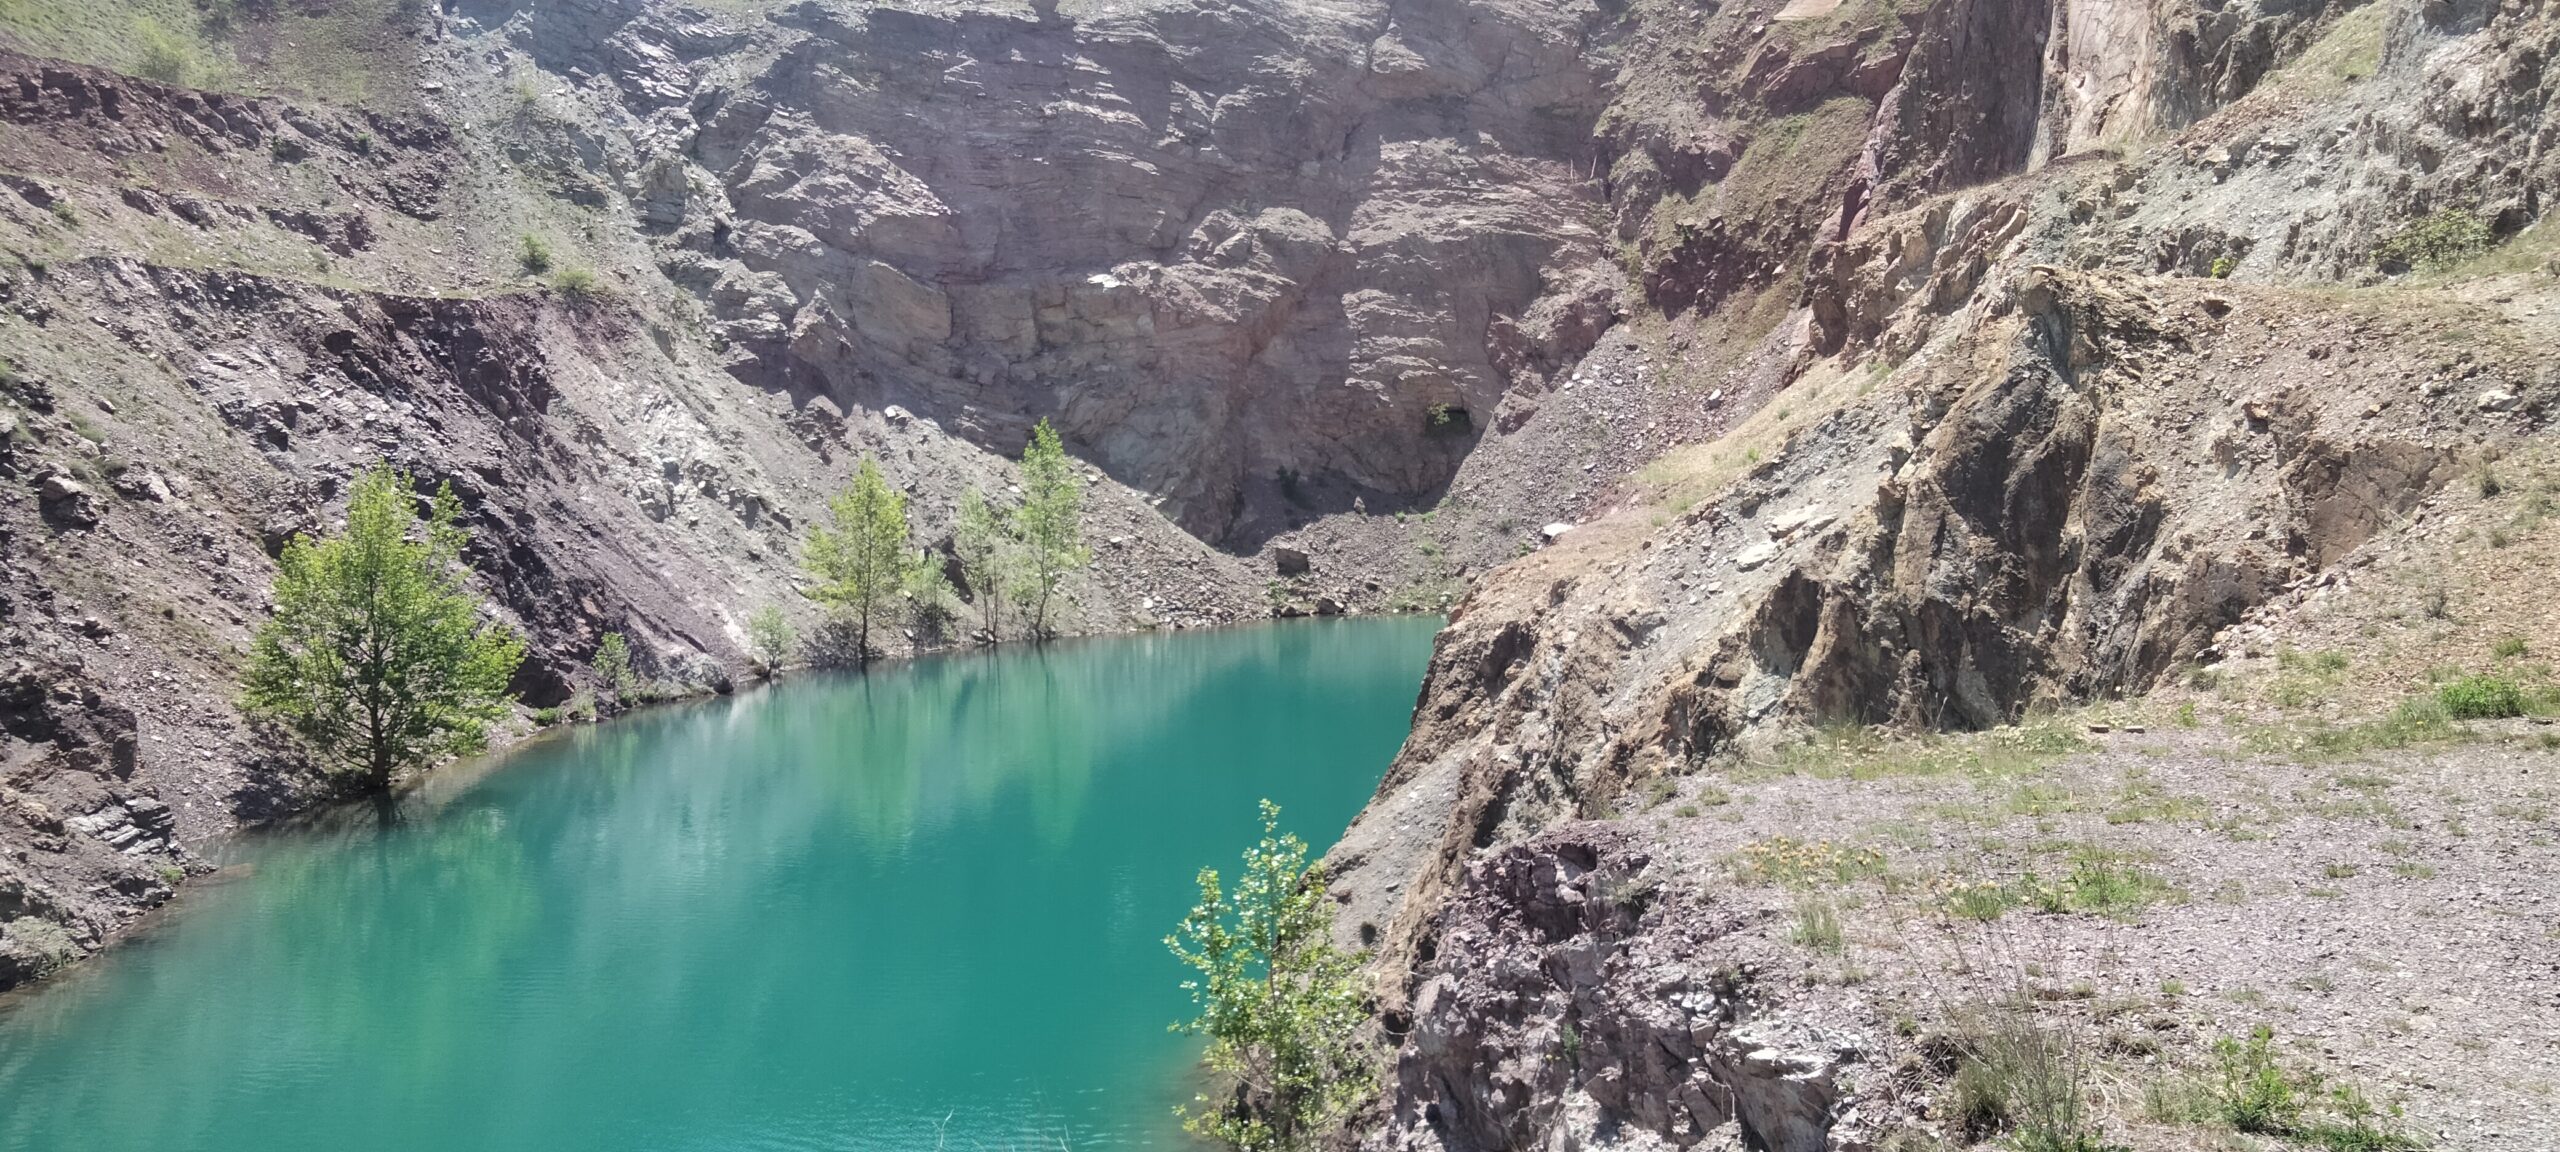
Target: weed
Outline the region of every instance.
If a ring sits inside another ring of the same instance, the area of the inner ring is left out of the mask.
[[[522,239],[518,257],[520,265],[525,272],[536,275],[548,273],[553,265],[553,256],[548,246],[537,236],[527,234]]]
[[[2228,279],[2236,268],[2237,262],[2233,256],[2226,254],[2215,257],[2210,267],[2209,274],[2213,279]]]
[[[76,208],[66,199],[54,199],[48,211],[65,227],[78,228],[81,224],[81,218]]]
[[[1794,943],[1826,954],[1837,955],[1844,951],[1844,938],[1836,911],[1829,901],[1809,896],[1799,900],[1796,909],[1796,918],[1791,937]]]
[[[1965,1134],[1976,1139],[2005,1130],[2011,1134],[2010,1146],[2022,1152],[2100,1152],[2107,1148],[2088,1112],[2087,1059],[2067,1029],[2041,1027],[2022,1003],[1993,1006],[1987,1013],[1987,1020],[1966,1039],[1954,1083],[1954,1115]]]
[[[1828,841],[1804,842],[1781,836],[1749,842],[1732,858],[1732,865],[1745,878],[1803,888],[1850,884],[1882,874],[1886,869],[1884,853],[1872,848],[1839,845]]]
[[[2484,466],[2477,475],[2476,482],[2478,492],[2482,499],[2494,499],[2502,493],[2505,488],[2494,468]]]
[[[2447,592],[2441,586],[2431,586],[2421,593],[2421,610],[2426,618],[2439,620],[2447,618],[2449,613],[2449,600]]]
[[[560,296],[574,303],[584,304],[601,298],[607,291],[595,275],[586,269],[577,267],[567,267],[559,270],[552,280],[552,287]]]
[[[2500,719],[2522,715],[2526,709],[2523,694],[2514,681],[2499,676],[2469,676],[2439,688],[2436,700],[2450,719]]]
[[[2509,635],[2494,641],[2491,649],[2493,657],[2503,660],[2511,660],[2521,658],[2528,654],[2529,649],[2527,641],[2521,636]]]

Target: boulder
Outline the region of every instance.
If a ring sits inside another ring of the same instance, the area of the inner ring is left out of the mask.
[[[1274,565],[1278,574],[1285,577],[1307,575],[1311,570],[1311,560],[1307,553],[1291,547],[1275,546],[1272,550]]]

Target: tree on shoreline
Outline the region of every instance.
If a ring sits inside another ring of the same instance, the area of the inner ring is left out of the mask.
[[[865,455],[851,484],[830,503],[831,522],[811,526],[803,563],[816,585],[809,596],[826,605],[853,629],[855,663],[867,663],[872,653],[870,638],[873,622],[891,613],[905,588],[910,560],[906,496],[889,485],[874,459]]]
[[[1067,575],[1091,563],[1091,553],[1081,543],[1080,524],[1082,485],[1052,425],[1044,418],[1037,424],[1021,458],[1024,503],[1012,518],[1021,558],[1014,574],[1013,599],[1021,610],[1030,635],[1036,642],[1050,635],[1052,602]]]
[[[971,597],[980,614],[982,627],[990,643],[1000,642],[1003,608],[1008,592],[1014,548],[1011,519],[1005,512],[990,505],[981,491],[971,486],[962,493],[954,526],[953,549]]]
[[[1248,850],[1232,891],[1225,888],[1214,868],[1198,873],[1199,902],[1164,943],[1197,977],[1184,983],[1200,1014],[1175,1029],[1208,1038],[1205,1065],[1237,1086],[1226,1100],[1201,1095],[1183,1114],[1186,1129],[1244,1152],[1273,1152],[1305,1146],[1362,1100],[1369,1087],[1372,1070],[1356,1036],[1366,1017],[1359,978],[1359,957],[1339,951],[1331,942],[1332,906],[1321,866],[1308,866],[1305,842],[1277,831],[1278,805],[1261,800],[1262,839]]]
[[[298,535],[280,555],[273,616],[253,640],[242,703],[245,712],[279,721],[374,790],[388,790],[397,772],[442,754],[472,752],[483,745],[487,723],[505,713],[508,687],[526,646],[507,625],[484,619],[485,601],[467,586],[460,502],[449,484],[440,487],[423,522],[417,513],[410,475],[380,464],[354,479],[344,534],[317,541]]]

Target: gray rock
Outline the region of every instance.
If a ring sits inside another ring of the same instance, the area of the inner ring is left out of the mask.
[[[1311,571],[1311,559],[1304,551],[1284,546],[1276,546],[1271,550],[1276,572],[1283,577],[1305,575]]]

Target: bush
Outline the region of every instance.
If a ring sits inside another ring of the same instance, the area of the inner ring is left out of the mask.
[[[1224,887],[1216,870],[1204,868],[1197,877],[1200,899],[1165,945],[1197,975],[1184,983],[1200,1014],[1179,1029],[1208,1039],[1204,1061],[1210,1070],[1234,1084],[1235,1090],[1204,1094],[1184,1113],[1186,1129],[1246,1152],[1268,1152],[1310,1145],[1369,1093],[1370,1069],[1358,1037],[1365,1016],[1359,958],[1339,951],[1331,943],[1332,907],[1320,865],[1309,867],[1305,842],[1276,831],[1279,808],[1267,800],[1261,802],[1262,839],[1244,854],[1245,864],[1231,890]]]
[[[562,297],[575,303],[587,303],[600,299],[606,291],[599,279],[589,270],[577,267],[561,268],[553,278],[551,287]]]
[[[629,697],[638,686],[626,637],[618,632],[607,632],[602,638],[591,665],[599,683],[619,697]]]
[[[2460,680],[2443,686],[2438,690],[2438,702],[2447,716],[2453,719],[2499,719],[2520,716],[2524,711],[2524,697],[2518,686],[2511,680],[2492,676],[2468,676]]]
[[[553,257],[549,247],[538,237],[527,233],[522,239],[519,254],[519,264],[525,272],[536,275],[548,273],[553,266]]]
[[[197,69],[194,51],[187,43],[154,20],[144,16],[135,22],[134,41],[138,51],[135,72],[144,78],[174,85],[187,84]]]
[[[2413,222],[2375,249],[2373,262],[2384,271],[2435,270],[2458,264],[2488,249],[2492,239],[2488,225],[2472,213],[2450,207]]]
[[[1964,1041],[1964,1054],[1954,1081],[1954,1115],[1967,1136],[1979,1138],[2004,1130],[2011,1132],[2010,1146],[2023,1152],[2109,1152],[2087,1107],[2087,1063],[2079,1045],[2065,1029],[2040,1027],[2023,1003],[2006,1003],[1990,1007],[1983,1023]]]

